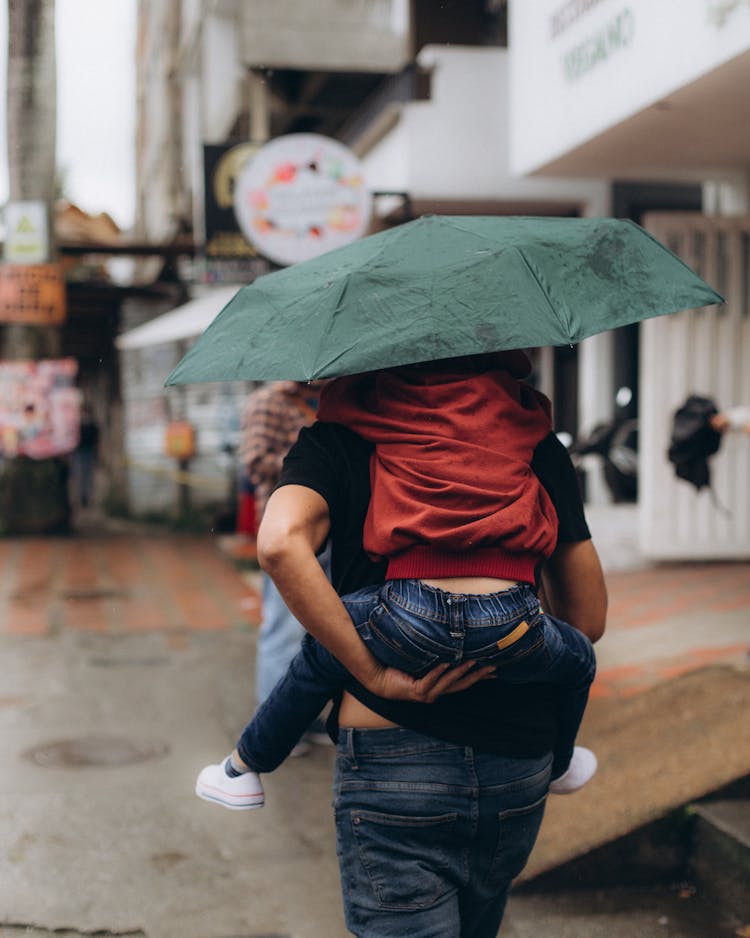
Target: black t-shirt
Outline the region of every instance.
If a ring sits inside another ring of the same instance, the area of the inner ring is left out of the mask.
[[[461,693],[446,695],[429,705],[384,700],[373,695],[352,679],[347,689],[364,704],[390,721],[441,739],[518,758],[540,756],[552,748],[556,726],[556,688],[546,684],[510,685],[495,679],[484,681]],[[285,460],[278,486],[295,484],[315,490],[329,505],[330,523],[332,583],[339,596],[384,581],[385,563],[372,563],[362,547],[362,533],[370,496],[369,459],[373,446],[346,427],[337,424],[318,422],[303,430]],[[566,450],[552,433],[535,450],[531,466],[549,494],[559,517],[558,542],[576,542],[590,538],[575,472]]]

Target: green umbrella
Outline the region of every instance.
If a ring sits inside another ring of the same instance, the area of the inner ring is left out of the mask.
[[[652,236],[632,222],[609,219],[455,216],[426,216],[260,278],[237,292],[167,378],[167,385],[215,381],[325,378],[474,353],[576,343],[593,334],[663,314],[723,302],[722,297]]]

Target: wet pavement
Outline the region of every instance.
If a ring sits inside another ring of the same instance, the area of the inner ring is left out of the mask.
[[[229,751],[253,703],[252,677],[259,610],[257,574],[232,560],[253,553],[230,538],[167,536],[154,530],[89,530],[84,537],[0,540],[0,736],[5,754],[0,770],[0,938],[41,938],[45,931],[138,935],[154,938],[331,938],[347,934],[342,922],[330,803],[331,749],[316,746],[308,757],[291,760],[266,780],[267,804],[263,811],[232,813],[196,800],[191,788],[199,768]],[[750,771],[750,743],[746,715],[750,706],[750,563],[648,565],[636,553],[632,512],[590,512],[591,525],[604,562],[610,593],[609,631],[598,647],[599,673],[581,737],[600,754],[600,772],[584,793],[552,801],[528,875],[549,869]],[[569,925],[551,924],[549,904],[524,895],[512,898],[506,928],[509,938],[534,934],[619,936],[620,932],[587,930],[571,909]],[[650,936],[631,919],[628,934]]]

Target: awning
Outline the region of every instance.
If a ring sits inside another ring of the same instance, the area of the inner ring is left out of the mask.
[[[134,349],[196,337],[202,333],[223,308],[238,291],[242,284],[211,287],[198,297],[146,323],[120,335],[115,340],[116,347],[121,350]]]

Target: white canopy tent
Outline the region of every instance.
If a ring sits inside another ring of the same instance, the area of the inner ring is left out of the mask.
[[[238,291],[242,284],[211,287],[206,292],[192,300],[146,323],[118,336],[115,341],[117,348],[121,350],[136,349],[196,337],[201,334]]]

